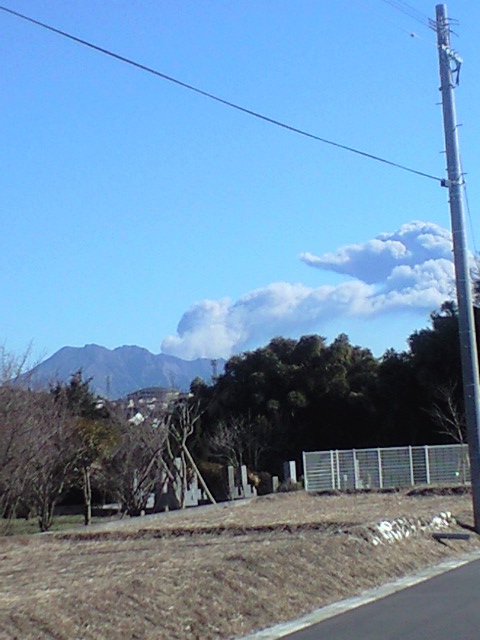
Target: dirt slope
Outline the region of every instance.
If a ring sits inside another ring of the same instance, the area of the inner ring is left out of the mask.
[[[409,496],[405,493],[314,496],[303,493],[273,495],[236,503],[123,521],[65,534],[0,539],[0,639],[114,640],[207,639],[239,637],[251,631],[272,625],[458,554],[480,548],[480,540],[474,533],[468,542],[456,541],[436,542],[428,530],[419,530],[402,540],[372,544],[374,524],[399,518],[426,523],[442,512],[450,512],[466,526],[472,526],[471,499],[469,495]],[[453,524],[451,531],[466,529]]]

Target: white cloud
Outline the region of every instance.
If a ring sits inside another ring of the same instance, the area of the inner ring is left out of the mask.
[[[406,265],[413,266],[430,259],[451,259],[452,244],[450,232],[433,223],[415,221],[404,225],[394,233],[384,233],[365,243],[348,245],[340,248],[334,253],[328,253],[317,257],[309,253],[303,253],[300,257],[308,265],[321,269],[352,276],[368,283],[378,283],[383,281],[397,265]]]
[[[342,247],[334,253],[316,257],[310,254],[302,254],[301,259],[308,265],[352,276],[356,278],[335,286],[308,287],[304,285],[278,282],[248,293],[235,302],[228,300],[205,300],[197,303],[184,313],[179,323],[176,335],[165,337],[161,351],[187,359],[199,357],[227,357],[232,354],[264,343],[276,335],[295,336],[310,332],[322,332],[322,326],[334,320],[378,317],[383,314],[407,310],[427,313],[435,309],[454,294],[454,275],[450,232],[434,224],[415,221],[404,225],[394,233],[382,234],[365,243]]]
[[[205,300],[195,304],[183,314],[177,329],[177,336],[167,336],[162,343],[162,352],[178,356],[188,360],[200,357],[217,357],[231,353],[232,346],[239,342],[241,338],[231,318],[231,305],[229,299],[217,300]]]
[[[323,320],[353,313],[361,313],[366,299],[373,294],[373,288],[363,283],[349,282],[336,287],[328,286],[310,288],[300,284],[277,282],[247,294],[231,305],[225,300],[218,302],[208,300],[194,304],[183,316],[178,326],[177,336],[167,336],[162,343],[162,351],[188,360],[197,357],[225,357],[278,335],[285,335],[318,330]]]

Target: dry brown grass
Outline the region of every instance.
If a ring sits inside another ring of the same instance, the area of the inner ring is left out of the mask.
[[[211,639],[238,637],[257,629],[285,620],[463,552],[480,546],[476,534],[467,542],[454,541],[439,545],[427,533],[397,543],[375,546],[355,533],[364,525],[401,516],[430,518],[443,511],[450,511],[465,523],[472,525],[471,497],[453,495],[414,497],[402,493],[319,496],[297,493],[262,497],[251,501],[123,521],[69,534],[7,538],[0,541],[0,639],[108,640]]]

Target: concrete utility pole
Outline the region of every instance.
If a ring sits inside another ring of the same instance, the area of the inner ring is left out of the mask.
[[[441,4],[436,6],[436,25],[442,98],[442,102],[448,178],[442,184],[448,188],[453,242],[459,321],[459,328],[464,395],[470,463],[475,531],[480,534],[480,436],[479,432],[480,418],[480,388],[470,276],[468,263],[462,192],[463,181],[458,144],[454,89],[458,84],[460,68],[462,60],[450,47],[450,29],[446,5]]]

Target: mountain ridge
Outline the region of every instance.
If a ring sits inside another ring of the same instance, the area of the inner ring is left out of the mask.
[[[84,379],[91,379],[91,388],[93,392],[110,399],[118,399],[130,393],[146,387],[155,387],[174,388],[187,391],[193,379],[200,377],[207,383],[212,380],[213,368],[211,359],[201,358],[189,361],[165,354],[154,354],[145,348],[134,345],[124,345],[111,349],[95,344],[88,344],[82,347],[65,346],[29,371],[26,375],[30,386],[34,388],[43,388],[59,382],[63,383],[68,382],[73,374],[81,370]],[[217,366],[220,371],[225,361],[220,359]]]

